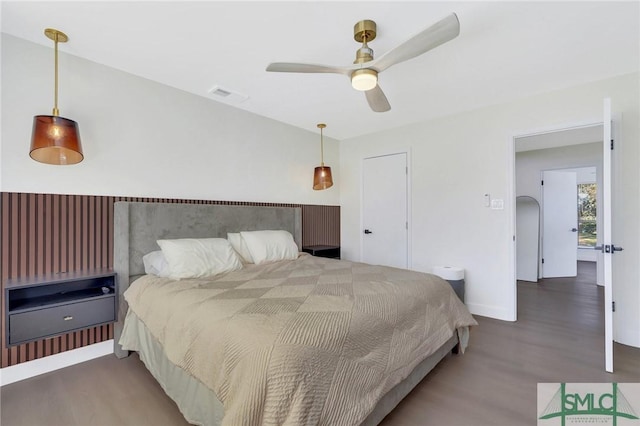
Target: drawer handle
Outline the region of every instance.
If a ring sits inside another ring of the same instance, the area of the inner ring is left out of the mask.
[[[68,321],[73,320],[73,316],[67,316],[63,317],[63,319],[64,321]]]

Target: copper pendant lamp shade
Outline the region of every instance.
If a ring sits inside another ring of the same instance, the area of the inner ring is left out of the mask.
[[[57,116],[40,115],[34,116],[30,155],[32,159],[42,163],[57,165],[65,165],[80,163],[84,158],[82,150],[78,125],[75,121]]]
[[[69,165],[81,162],[84,157],[82,149],[78,125],[75,121],[59,116],[59,111],[57,107],[58,93],[58,43],[67,41],[68,37],[60,31],[52,29],[46,29],[44,34],[55,42],[55,79],[54,106],[52,115],[39,115],[34,117],[30,153],[30,157],[38,162],[55,165]]]
[[[313,190],[323,190],[331,187],[333,184],[331,169],[329,166],[325,166],[323,160],[323,130],[327,125],[321,123],[316,126],[320,128],[321,136],[321,165],[314,168],[314,175]]]
[[[318,166],[320,167],[315,167],[314,172],[314,181],[313,190],[323,190],[328,188],[332,186],[333,184],[331,170],[331,168],[327,166]]]

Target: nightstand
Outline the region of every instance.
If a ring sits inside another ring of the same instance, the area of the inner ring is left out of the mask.
[[[314,256],[320,257],[340,259],[340,246],[328,245],[312,245],[310,246],[303,246],[302,251],[309,253]]]
[[[117,275],[110,269],[53,274],[37,277],[8,280],[5,287],[5,309],[6,339],[7,347],[46,338],[65,333],[113,322],[117,320]]]

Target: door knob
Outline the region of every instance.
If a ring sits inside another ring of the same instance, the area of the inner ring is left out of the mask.
[[[577,228],[573,228],[572,227],[571,232],[577,232],[578,231]]]
[[[372,231],[368,230],[370,229],[365,229],[364,232],[366,234],[372,234]]]
[[[599,245],[594,247],[595,250],[601,251],[604,253],[612,253],[617,251],[621,251],[625,250],[621,247],[613,245]]]

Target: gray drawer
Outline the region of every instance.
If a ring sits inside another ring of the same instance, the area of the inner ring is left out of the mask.
[[[104,297],[97,299],[90,299],[59,306],[9,315],[9,343],[13,344],[50,336],[107,322],[115,321],[115,297]]]

